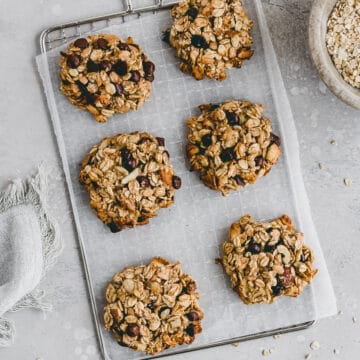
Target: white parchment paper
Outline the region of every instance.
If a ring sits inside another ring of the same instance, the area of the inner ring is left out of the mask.
[[[123,24],[106,28],[101,31],[115,33],[122,37],[132,36],[156,65],[155,80],[150,98],[139,111],[114,116],[105,124],[96,123],[91,114],[73,107],[59,91],[58,68],[59,53],[67,43],[36,58],[42,78],[67,181],[83,255],[86,259],[86,269],[94,302],[100,343],[107,358],[142,359],[145,355],[117,345],[111,334],[103,330],[103,312],[105,287],[115,273],[130,265],[148,263],[154,255],[181,262],[184,270],[196,279],[200,296],[200,303],[204,311],[203,330],[192,345],[178,347],[165,353],[203,346],[251,334],[306,322],[337,313],[335,297],[313,222],[300,168],[299,149],[294,121],[262,9],[260,0],[245,2],[246,9],[255,22],[253,33],[255,54],[241,69],[231,69],[227,81],[204,80],[198,81],[180,71],[173,50],[159,39],[171,21],[169,11],[161,11],[155,14],[144,14],[138,19],[129,19]],[[98,219],[88,204],[88,195],[78,182],[79,164],[93,144],[99,143],[103,137],[131,131],[145,131],[164,138],[177,174],[182,178],[182,188],[176,192],[175,204],[169,208],[160,210],[159,215],[147,225],[113,234]],[[188,171],[189,166],[185,157],[186,131],[185,120],[198,113],[197,106],[203,103],[217,103],[229,99],[245,99],[264,104],[266,116],[272,120],[274,133],[279,134],[282,140],[282,155],[278,163],[265,178],[260,179],[256,184],[224,197],[203,185],[196,174]],[[304,232],[306,243],[314,250],[318,275],[299,298],[283,298],[270,305],[244,305],[232,290],[221,266],[214,264],[214,259],[221,255],[221,243],[226,239],[229,226],[247,212],[259,220],[270,220],[285,213],[292,217],[298,230]]]

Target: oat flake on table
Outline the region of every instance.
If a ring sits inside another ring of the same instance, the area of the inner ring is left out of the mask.
[[[347,82],[354,87],[360,88],[360,0],[339,0],[336,4],[329,18],[326,38],[327,48],[337,69],[344,79]]]

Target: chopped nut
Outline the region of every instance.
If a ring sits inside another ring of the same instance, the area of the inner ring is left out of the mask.
[[[320,343],[316,340],[312,342],[311,341],[310,348],[313,350],[318,350],[320,347]]]
[[[319,163],[319,167],[321,171],[322,170],[324,169],[324,164],[323,163]]]
[[[352,184],[352,179],[348,178],[345,178],[344,180],[344,184],[347,186],[351,186]]]

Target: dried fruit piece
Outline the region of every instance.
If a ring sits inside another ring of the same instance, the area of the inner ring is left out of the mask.
[[[172,8],[171,13],[173,21],[171,28],[164,33],[163,40],[176,49],[176,54],[180,59],[180,69],[184,72],[188,72],[199,81],[205,77],[223,80],[227,77],[226,70],[233,67],[240,68],[245,60],[253,56],[251,31],[253,24],[246,13],[240,0],[225,1],[219,0],[182,0]]]

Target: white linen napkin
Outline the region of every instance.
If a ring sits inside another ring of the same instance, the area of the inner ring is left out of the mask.
[[[8,346],[13,343],[15,331],[14,325],[2,316],[8,311],[17,311],[24,308],[32,308],[44,310],[51,310],[51,305],[43,302],[44,292],[37,288],[40,281],[50,266],[54,264],[62,248],[62,242],[57,227],[53,221],[49,219],[46,208],[47,173],[42,165],[36,175],[23,180],[15,179],[0,196],[0,346]]]

